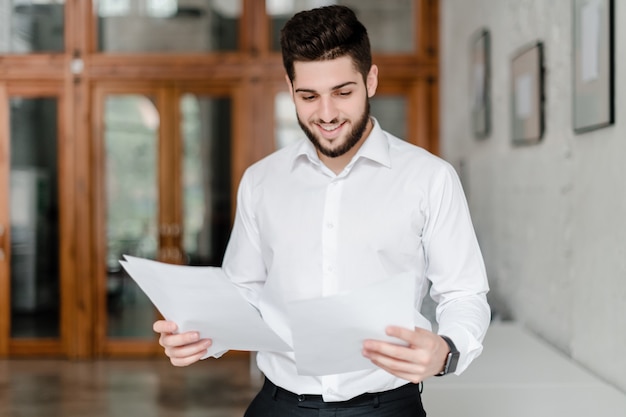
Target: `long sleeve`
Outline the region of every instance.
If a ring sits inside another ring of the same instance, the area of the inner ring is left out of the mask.
[[[226,274],[241,291],[244,296],[253,306],[258,307],[259,294],[263,287],[266,277],[266,269],[263,262],[259,232],[254,214],[253,198],[252,193],[253,188],[250,182],[250,177],[247,170],[242,179],[238,190],[236,215],[230,239],[224,256],[223,267]]]
[[[424,245],[427,261],[427,277],[432,281],[431,296],[438,304],[436,315],[438,324],[438,332],[451,338],[461,353],[456,373],[461,374],[467,367],[482,351],[482,343],[490,321],[490,309],[486,299],[486,294],[489,289],[483,260],[471,221],[468,206],[459,179],[452,167],[446,164],[442,170],[436,174],[429,198],[429,219],[424,236]]]

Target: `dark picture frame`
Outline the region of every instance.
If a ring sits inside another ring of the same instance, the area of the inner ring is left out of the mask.
[[[544,52],[543,43],[539,41],[522,48],[513,56],[511,68],[511,105],[512,131],[512,142],[517,145],[525,145],[538,143],[542,139],[545,127],[544,102]]]
[[[472,36],[470,48],[470,75],[471,97],[471,117],[473,134],[475,138],[480,139],[488,137],[491,131],[490,85],[491,74],[490,61],[490,32],[483,27]]]
[[[573,66],[573,107],[572,111],[573,129],[577,134],[602,128],[614,124],[615,120],[614,76],[614,0],[573,0]]]

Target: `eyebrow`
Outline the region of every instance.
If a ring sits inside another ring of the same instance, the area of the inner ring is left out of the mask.
[[[337,90],[349,85],[353,84],[355,85],[358,83],[351,81],[350,81],[338,85],[331,88],[332,91]],[[317,91],[312,89],[300,88],[299,88],[294,91],[297,93],[301,92],[312,93],[317,93]]]

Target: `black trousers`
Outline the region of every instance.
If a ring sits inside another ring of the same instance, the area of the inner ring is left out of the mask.
[[[323,402],[321,395],[298,395],[278,387],[266,378],[263,386],[246,411],[243,417],[374,417],[426,417],[421,400],[421,386],[410,383],[396,389],[379,393],[367,393],[344,402]]]

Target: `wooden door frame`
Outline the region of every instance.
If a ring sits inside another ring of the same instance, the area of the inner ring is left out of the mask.
[[[107,252],[106,213],[106,199],[104,137],[104,123],[103,119],[105,98],[109,95],[132,94],[142,95],[154,98],[156,107],[165,112],[166,94],[166,84],[154,81],[135,82],[111,81],[106,81],[98,83],[93,83],[91,91],[91,116],[92,134],[90,158],[92,170],[90,176],[92,180],[90,186],[93,209],[92,232],[93,239],[91,243],[93,247],[94,257],[92,261],[94,310],[92,320],[94,342],[93,348],[95,356],[140,356],[153,355],[157,353],[156,337],[150,341],[134,339],[126,339],[112,340],[107,337],[108,323],[106,295],[106,283],[107,277],[105,268]],[[161,186],[163,174],[162,159],[169,151],[163,138],[167,134],[169,121],[161,119],[159,124],[157,150],[157,187]],[[162,224],[164,214],[162,208],[164,197],[160,191],[157,198],[160,210],[157,215],[157,223]]]
[[[139,339],[109,339],[107,335],[106,274],[102,266],[106,263],[106,205],[104,160],[104,101],[108,95],[132,94],[143,95],[155,98],[160,115],[158,147],[158,201],[159,207],[158,220],[159,230],[164,225],[177,225],[182,228],[182,189],[180,181],[171,181],[182,176],[181,151],[180,113],[177,104],[182,94],[189,93],[201,96],[231,97],[234,115],[240,105],[240,98],[234,85],[211,82],[200,83],[196,82],[148,81],[141,82],[131,81],[104,81],[93,82],[91,96],[93,136],[91,155],[92,160],[91,185],[94,215],[92,236],[95,256],[93,257],[95,302],[94,313],[94,355],[99,356],[111,356],[138,357],[160,354],[161,350],[155,340]],[[157,259],[163,262],[176,263],[180,260],[171,256],[169,251],[161,250],[171,246],[180,247],[179,237],[173,241],[160,231],[159,242],[160,253]],[[231,124],[233,138],[240,137],[239,125],[234,118]]]
[[[0,248],[3,252],[3,256],[0,260],[0,358],[9,354],[10,317],[11,313],[10,304],[10,261],[11,257],[10,248],[10,218],[9,209],[6,203],[0,204],[0,225],[3,229],[2,237],[0,235]],[[7,89],[5,83],[0,83],[0,138],[5,138],[0,140],[0,201],[7,202],[10,190],[9,178],[10,172],[10,148],[9,109]]]
[[[27,82],[23,81],[11,81],[0,87],[0,114],[5,114],[4,119],[0,121],[6,141],[0,147],[0,165],[4,174],[0,192],[8,196],[10,192],[9,180],[10,176],[10,123],[9,118],[10,110],[7,105],[11,97],[16,96],[27,98],[53,98],[58,100],[57,111],[57,153],[59,224],[59,338],[27,338],[11,339],[10,332],[11,303],[10,298],[10,267],[7,264],[0,284],[3,294],[0,327],[3,342],[0,346],[0,355],[23,356],[41,355],[46,356],[62,356],[68,351],[72,341],[72,309],[71,300],[74,296],[73,222],[70,209],[74,206],[73,181],[74,175],[73,168],[74,164],[73,137],[68,134],[67,90],[63,83],[52,81]],[[0,209],[0,221],[6,228],[4,239],[4,245],[6,253],[6,263],[10,260],[10,211],[8,207]]]

